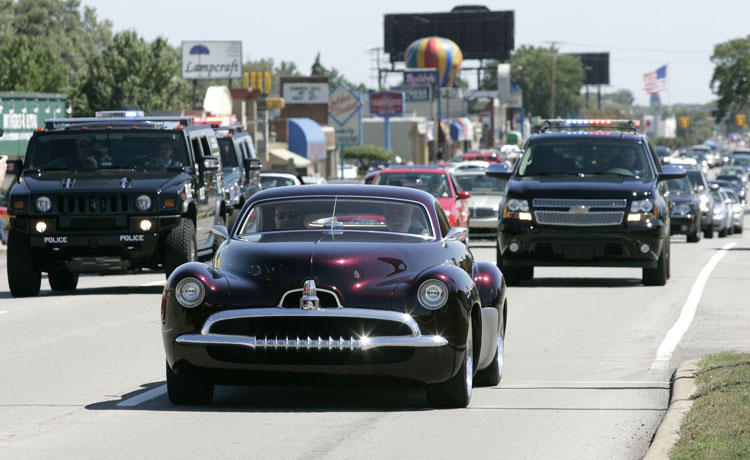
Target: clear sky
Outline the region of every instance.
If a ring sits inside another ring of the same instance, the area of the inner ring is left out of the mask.
[[[459,4],[483,4],[493,11],[515,11],[515,45],[547,46],[554,41],[562,52],[610,52],[610,85],[603,88],[603,92],[627,88],[635,95],[637,104],[648,105],[648,97],[642,90],[643,74],[667,64],[668,90],[662,94],[662,103],[707,103],[714,99],[709,86],[713,71],[710,59],[715,44],[750,35],[750,0],[652,0],[648,1],[534,0],[478,1],[410,0],[349,1],[331,0],[306,1],[302,0],[241,1],[181,0],[168,2],[155,0],[82,0],[82,4],[96,8],[98,18],[112,21],[115,32],[133,28],[148,41],[162,35],[175,47],[185,40],[242,40],[244,60],[267,58],[294,62],[303,74],[308,74],[318,51],[325,68],[335,67],[350,81],[376,87],[375,59],[371,49],[383,46],[383,23],[385,14],[444,12]],[[461,76],[474,84],[476,77],[472,71]],[[465,61],[465,66],[476,67],[477,61]]]

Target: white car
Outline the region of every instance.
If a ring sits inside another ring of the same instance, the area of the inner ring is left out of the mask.
[[[498,217],[499,208],[504,197],[507,179],[498,179],[485,175],[485,169],[457,169],[454,174],[456,179],[464,190],[471,192],[471,196],[467,200],[470,214],[469,231],[471,235],[480,236],[495,237],[497,233]]]
[[[297,174],[291,173],[261,171],[259,175],[260,177],[261,186],[263,190],[276,187],[287,186],[302,185],[302,182]]]

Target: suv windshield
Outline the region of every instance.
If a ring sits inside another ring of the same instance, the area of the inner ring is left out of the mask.
[[[225,137],[227,138],[218,138],[220,148],[222,163],[223,167],[239,167],[234,145],[232,138]]]
[[[172,132],[147,132],[128,130],[91,133],[78,131],[78,132],[41,134],[36,137],[30,148],[25,169],[89,171],[113,169],[162,170],[171,168],[180,169],[189,164],[183,134]]]
[[[644,180],[650,180],[654,179],[654,173],[648,159],[648,154],[642,143],[630,142],[579,140],[551,140],[532,143],[526,150],[522,158],[517,171],[518,176],[557,175],[607,175],[638,178]]]

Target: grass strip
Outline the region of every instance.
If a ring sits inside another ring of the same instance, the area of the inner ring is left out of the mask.
[[[681,424],[678,443],[669,452],[670,460],[750,460],[750,353],[723,352],[703,357],[698,363],[698,370],[696,377],[697,391],[693,396],[694,402]]]

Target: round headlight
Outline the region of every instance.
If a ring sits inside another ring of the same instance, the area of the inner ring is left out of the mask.
[[[51,201],[48,197],[44,196],[40,196],[36,201],[36,209],[40,212],[46,212],[50,210],[51,208]]]
[[[529,211],[528,200],[509,199],[507,203],[508,210],[512,212],[516,212],[521,211],[525,212]]]
[[[148,210],[151,206],[151,200],[149,196],[145,195],[141,195],[136,198],[136,208],[140,211],[144,211]]]
[[[654,207],[653,201],[647,199],[643,200],[632,201],[630,209],[631,213],[647,213],[652,211]]]
[[[181,280],[177,285],[175,292],[176,301],[186,308],[192,308],[201,304],[205,296],[205,290],[201,281],[192,277],[188,277]]]
[[[674,208],[674,213],[677,214],[681,215],[690,214],[691,210],[689,205],[684,203],[683,203],[676,205]]]
[[[448,290],[445,284],[441,281],[435,279],[431,279],[422,283],[418,292],[418,300],[422,306],[430,310],[436,310],[442,308],[447,303],[448,297]]]

